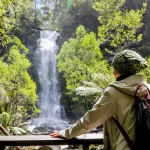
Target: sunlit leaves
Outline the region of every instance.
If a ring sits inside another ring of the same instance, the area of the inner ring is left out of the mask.
[[[11,119],[10,115],[8,113],[4,112],[1,114],[0,115],[0,124],[2,124],[2,125],[5,129],[9,131],[9,123]]]
[[[0,24],[0,45],[3,46],[7,44],[8,43],[8,39],[9,39],[8,33],[12,28],[14,24],[14,20],[13,18],[8,16],[8,11],[10,6],[13,1],[12,2],[9,0],[1,0],[0,3],[0,21],[1,19]]]
[[[99,15],[98,19],[101,24],[98,28],[99,41],[101,45],[102,44],[107,43],[110,47],[114,47],[114,48],[116,51],[121,50],[128,47],[130,44],[138,42],[142,40],[142,36],[141,34],[137,35],[137,32],[140,27],[142,27],[143,23],[142,24],[143,14],[146,9],[146,3],[144,3],[142,8],[138,10],[122,10],[121,7],[124,4],[125,0],[119,0],[121,1],[115,0],[102,0],[99,2],[95,2],[93,6],[93,7],[97,12],[98,10]]]
[[[103,56],[99,48],[99,43],[96,39],[96,37],[94,33],[93,32],[87,33],[82,25],[77,28],[76,34],[76,38],[72,38],[67,42],[65,42],[61,49],[59,54],[57,55],[58,61],[58,68],[60,72],[62,72],[67,84],[67,89],[71,91],[75,91],[76,88],[81,85],[83,81],[91,81],[93,73],[98,72],[104,73],[108,73],[109,72],[107,66],[108,66],[107,61],[103,60]]]
[[[145,69],[140,72],[141,73],[143,74],[148,83],[150,83],[150,57],[149,57],[146,59],[148,64],[148,68]]]
[[[11,39],[12,39],[14,35],[12,34],[12,30],[13,28],[17,28],[18,24],[19,20],[20,22],[20,18],[23,14],[25,17],[27,10],[29,11],[30,6],[31,8],[31,1],[29,0],[1,0],[0,3],[0,44],[1,48],[4,47],[6,47],[7,43],[8,45]]]
[[[1,114],[4,111],[10,114],[11,115],[13,115],[17,113],[22,114],[22,119],[24,119],[29,116],[28,115],[29,110],[31,114],[35,115],[38,111],[35,105],[35,104],[37,100],[36,89],[36,85],[34,81],[31,78],[28,72],[28,69],[31,65],[30,61],[26,57],[28,50],[24,45],[23,45],[19,39],[15,38],[15,42],[14,40],[12,45],[8,54],[8,55],[3,56],[0,60],[0,74],[1,78],[0,81],[0,85],[4,90],[9,100],[8,104],[3,98],[3,103],[0,104],[0,110]],[[7,104],[6,106],[4,105]]]

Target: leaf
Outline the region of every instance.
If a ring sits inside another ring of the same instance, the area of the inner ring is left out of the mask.
[[[88,96],[93,95],[98,93],[102,93],[103,89],[99,88],[91,87],[79,86],[81,87],[76,88],[76,94],[82,96]]]
[[[142,21],[144,13],[146,10],[146,5],[147,4],[143,3],[143,7],[141,9],[133,10],[123,10],[120,8],[124,5],[125,1],[126,0],[119,0],[121,1],[113,0],[102,0],[98,2],[94,2],[93,7],[99,14],[99,15],[98,19],[101,25],[98,28],[98,33],[100,44],[100,45],[104,45],[106,44],[108,48],[116,50],[120,49],[123,47],[128,45],[130,48],[130,44],[132,43],[136,43],[142,40],[142,36],[137,32],[139,28],[141,28],[143,25]]]
[[[27,131],[19,127],[11,127],[10,129],[12,132],[13,133],[16,135],[20,135],[28,133],[27,132]]]
[[[10,115],[8,113],[4,112],[1,114],[1,118],[2,124],[4,127],[7,127],[10,121]]]

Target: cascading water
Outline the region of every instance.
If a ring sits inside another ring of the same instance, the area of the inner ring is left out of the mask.
[[[62,120],[65,116],[63,107],[60,104],[60,100],[61,96],[59,83],[57,79],[58,78],[57,67],[56,55],[57,53],[58,47],[56,44],[56,40],[59,34],[57,32],[53,31],[40,31],[40,40],[39,38],[37,42],[36,59],[36,67],[39,80],[39,91],[38,95],[39,95],[38,103],[38,107],[41,111],[41,113],[38,118],[32,120],[35,120],[33,121],[35,126],[48,126],[54,129],[62,129],[68,127],[68,124]]]
[[[40,90],[39,97],[39,101],[38,105],[41,110],[40,118],[48,118],[53,119],[55,118],[60,119],[61,117],[60,95],[59,87],[59,83],[57,80],[56,60],[56,53],[58,48],[55,41],[56,41],[58,34],[57,32],[43,31],[41,31],[40,36],[41,36],[39,40],[38,40],[37,59],[38,64],[37,65],[37,70],[39,78]]]

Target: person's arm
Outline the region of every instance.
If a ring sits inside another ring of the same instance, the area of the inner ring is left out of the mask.
[[[105,90],[105,91],[103,95],[101,97],[93,107],[92,110],[90,110],[79,120],[74,124],[72,125],[68,128],[64,130],[61,130],[58,134],[59,137],[64,137],[69,139],[80,135],[88,132],[94,128],[104,123],[107,119],[111,117],[113,113],[114,102],[114,98],[110,91],[111,91],[109,87]]]

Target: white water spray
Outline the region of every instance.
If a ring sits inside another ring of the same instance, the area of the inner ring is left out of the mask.
[[[63,107],[60,104],[61,93],[60,92],[60,87],[57,77],[58,79],[57,66],[56,56],[58,48],[56,44],[56,40],[59,35],[57,32],[53,31],[41,31],[40,33],[40,37],[37,42],[36,59],[36,67],[39,80],[39,92],[38,107],[41,111],[41,113],[38,118],[34,119],[34,125],[37,126],[41,126],[41,124],[45,123],[49,126],[53,127],[54,129],[57,128],[65,128],[67,124],[61,119],[65,117],[65,116]]]
[[[58,48],[56,44],[56,40],[58,35],[58,33],[54,31],[53,32],[49,31],[41,31],[40,34],[40,39],[38,40],[37,59],[37,70],[39,78],[40,90],[38,104],[38,106],[41,110],[42,111],[39,117],[40,118],[61,119],[61,115],[60,96],[61,96],[59,88],[59,83],[57,79],[56,60],[56,56],[57,50]]]

